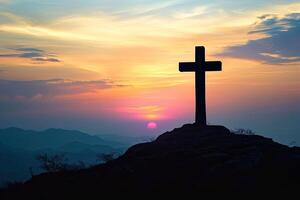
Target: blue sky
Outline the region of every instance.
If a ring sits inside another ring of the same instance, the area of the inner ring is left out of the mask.
[[[268,6],[293,3],[297,3],[299,1],[287,0],[274,0],[270,1],[258,0],[248,0],[238,1],[230,0],[226,1],[218,0],[173,0],[169,1],[151,0],[126,0],[128,1],[120,0],[53,0],[49,1],[47,0],[43,1],[35,0],[3,0],[0,2],[2,11],[7,11],[34,19],[42,17],[42,19],[49,19],[67,15],[95,12],[104,12],[117,14],[121,12],[127,13],[129,16],[135,13],[131,11],[141,12],[139,13],[146,12],[156,15],[169,15],[175,12],[182,11],[189,11],[194,8],[202,5],[216,9],[220,9],[229,12],[243,12],[243,11],[259,9]]]

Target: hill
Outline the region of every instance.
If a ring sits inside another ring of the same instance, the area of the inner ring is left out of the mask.
[[[83,162],[88,165],[95,165],[97,162],[97,154],[117,152],[118,153],[124,152],[127,146],[116,142],[105,140],[97,136],[93,136],[79,131],[59,129],[49,129],[42,131],[27,130],[11,127],[13,128],[0,129],[0,187],[7,182],[19,181],[23,181],[31,177],[30,170],[35,174],[38,174],[42,172],[39,166],[41,164],[36,160],[36,156],[43,153],[52,154],[63,154],[67,159],[70,164],[81,162]]]
[[[94,145],[98,144],[107,145],[107,142],[96,136],[94,136],[78,131],[74,130],[54,129],[48,129],[43,131],[25,130],[18,128],[12,127],[5,129],[0,129],[0,142],[4,143],[8,146],[15,148],[30,150],[36,150],[50,148],[55,149],[61,146],[72,142],[77,141],[88,144]]]
[[[88,199],[93,197],[127,195],[144,195],[141,197],[149,197],[149,195],[168,195],[169,197],[182,194],[197,197],[215,196],[240,197],[277,197],[282,196],[286,197],[297,194],[300,186],[300,148],[296,147],[291,148],[272,141],[271,139],[256,135],[240,135],[231,133],[228,129],[222,126],[212,126],[200,127],[193,125],[184,125],[184,126],[162,134],[154,141],[135,145],[128,149],[126,153],[118,158],[107,163],[87,169],[76,171],[64,171],[56,173],[47,173],[33,177],[30,181],[18,186],[9,189],[2,193],[8,199],[18,198],[22,197],[26,199],[50,199],[79,198]]]

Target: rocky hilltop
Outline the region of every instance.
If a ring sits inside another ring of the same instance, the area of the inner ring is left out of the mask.
[[[188,124],[169,132],[162,134],[154,141],[135,145],[128,149],[126,153],[118,158],[107,163],[79,171],[65,171],[34,176],[31,180],[21,185],[7,190],[2,194],[8,199],[18,198],[33,199],[51,199],[76,198],[80,197],[87,199],[94,197],[128,195],[165,195],[172,196],[185,194],[202,197],[207,196],[220,196],[227,195],[231,197],[235,196],[248,197],[260,195],[265,195],[269,197],[282,195],[286,197],[297,194],[300,187],[300,148],[296,147],[291,148],[275,142],[271,139],[256,135],[240,135],[232,133],[226,128],[222,126],[206,126],[200,127],[192,124]]]

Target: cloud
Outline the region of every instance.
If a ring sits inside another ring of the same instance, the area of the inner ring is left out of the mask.
[[[47,53],[43,50],[34,48],[15,48],[17,49],[12,49],[17,53],[4,54],[0,54],[0,59],[1,57],[20,58],[27,58],[33,60],[31,61],[48,62],[62,62],[58,59],[54,57],[56,56]]]
[[[170,1],[162,3],[159,1],[155,5],[151,3],[151,7],[139,5],[141,6],[136,5],[129,8],[114,12],[92,12],[87,15],[83,13],[68,15],[63,15],[49,21],[42,23],[38,23],[25,16],[9,13],[0,13],[5,17],[7,22],[0,24],[0,31],[4,36],[11,35],[24,35],[33,38],[38,38],[50,40],[79,42],[86,41],[100,44],[107,47],[118,46],[157,46],[161,43],[152,40],[155,39],[167,40],[170,38],[181,38],[186,35],[205,33],[209,33],[219,27],[219,18],[227,18],[230,16],[224,16],[224,12],[217,12],[213,15],[203,15],[203,13],[209,13],[209,9],[205,7],[188,8],[184,7],[179,9],[177,1]],[[175,10],[168,8],[175,6]]]
[[[76,81],[61,79],[39,80],[19,81],[21,80],[6,80],[0,79],[0,93],[2,97],[21,98],[27,98],[48,97],[59,96],[63,95],[74,94],[79,94],[83,93],[96,92],[99,90],[105,89],[113,87],[119,87],[123,85],[119,85],[115,84],[111,81],[107,80],[83,81]]]
[[[45,52],[43,50],[35,48],[18,48],[14,50],[20,51],[29,52]]]
[[[95,71],[85,69],[72,66],[73,65],[65,65],[67,64],[57,66],[49,65],[44,66],[34,65],[19,65],[16,63],[0,64],[0,80],[35,80],[37,79],[42,80],[57,79],[57,77],[68,80],[96,80],[101,79],[102,75]]]
[[[7,4],[11,2],[11,0],[0,0],[0,4]]]
[[[60,60],[55,58],[34,58],[32,59],[36,61],[49,62],[60,62]]]
[[[192,10],[176,12],[174,16],[176,18],[180,19],[189,18],[198,17],[202,15],[207,13],[208,11],[208,10],[207,6],[199,6],[192,9]]]
[[[300,13],[292,13],[280,18],[275,15],[265,15],[258,17],[259,22],[254,25],[254,30],[250,31],[249,34],[254,34],[258,33],[267,35],[267,37],[249,41],[245,44],[241,45],[231,46],[225,49],[220,55],[239,58],[245,59],[258,60],[270,64],[280,64],[295,63],[300,62],[300,44],[299,40],[300,30]]]

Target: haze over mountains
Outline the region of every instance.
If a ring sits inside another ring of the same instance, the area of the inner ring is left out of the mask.
[[[92,165],[97,163],[97,155],[103,153],[122,153],[130,145],[135,141],[132,138],[127,140],[119,141],[110,140],[109,138],[105,136],[108,139],[103,139],[98,136],[93,136],[79,131],[58,129],[48,129],[44,131],[25,130],[18,128],[14,128],[0,129],[0,187],[7,182],[18,181],[22,181],[30,178],[30,168],[34,174],[38,174],[42,172],[39,166],[39,162],[36,160],[36,156],[42,153],[46,153],[51,155],[58,154],[63,154],[67,159],[70,164],[81,162],[85,163],[87,165]]]

